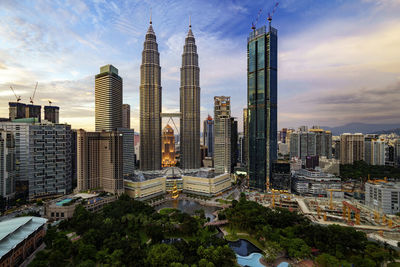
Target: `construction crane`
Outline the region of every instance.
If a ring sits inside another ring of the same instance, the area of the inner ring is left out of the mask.
[[[52,101],[51,100],[48,100],[50,107],[52,103]]]
[[[256,28],[256,26],[258,22],[260,16],[262,12],[262,10],[261,8],[258,12],[257,17],[255,21],[256,22],[252,22],[252,27],[251,27],[254,31]]]
[[[34,92],[32,97],[30,97],[30,102],[33,106],[34,102],[34,99],[38,84],[38,82],[37,82],[35,87]]]
[[[10,86],[10,88],[14,94],[16,98],[16,99],[18,103],[21,99],[21,96],[17,96],[12,86]]]
[[[273,9],[271,13],[268,13],[268,17],[267,19],[271,24],[272,18],[279,4],[279,2],[278,0],[275,4]]]

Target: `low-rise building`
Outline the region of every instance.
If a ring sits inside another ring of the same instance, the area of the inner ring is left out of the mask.
[[[124,182],[125,193],[129,195],[132,198],[143,200],[149,199],[166,193],[166,176],[162,175],[161,173],[157,172],[153,174],[144,172],[135,172],[135,174],[125,177]]]
[[[30,256],[41,244],[45,235],[45,226],[47,219],[36,217],[26,216],[7,220],[0,222],[0,267],[16,266],[20,266],[26,258]]]
[[[387,214],[394,214],[400,211],[400,182],[366,182],[365,185],[365,205],[366,205],[380,212]]]
[[[45,206],[45,217],[52,220],[60,220],[65,219],[72,218],[77,205],[82,204],[87,210],[92,212],[96,212],[100,210],[107,204],[112,202],[116,200],[116,196],[112,195],[101,196],[98,194],[93,194],[81,193],[79,194],[65,196],[49,202]]]
[[[326,173],[316,170],[302,169],[293,173],[292,190],[300,194],[323,195],[328,196],[327,189],[341,189],[341,179],[331,174]]]
[[[194,173],[182,175],[183,181],[183,192],[203,195],[210,196],[214,196],[219,193],[223,192],[231,187],[231,179],[229,173],[217,174],[213,173],[215,172],[202,171],[201,170]]]

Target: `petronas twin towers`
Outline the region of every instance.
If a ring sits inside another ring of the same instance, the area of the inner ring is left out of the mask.
[[[140,90],[140,169],[144,171],[161,169],[161,124],[162,100],[161,71],[158,48],[155,34],[150,20],[150,25],[145,37],[144,48],[142,54]],[[200,97],[199,74],[198,58],[197,49],[194,36],[191,29],[191,25],[189,25],[189,30],[186,37],[182,57],[180,92],[180,146],[181,154],[180,159],[182,169],[196,169],[200,167]]]

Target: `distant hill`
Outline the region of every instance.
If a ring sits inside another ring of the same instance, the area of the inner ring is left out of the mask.
[[[385,130],[384,130],[376,132],[376,134],[389,134],[394,133],[398,135],[400,135],[400,128],[395,128],[397,129]]]
[[[332,133],[332,135],[339,135],[343,133],[361,133],[365,134],[370,133],[379,133],[377,134],[391,133],[395,131],[399,134],[400,132],[400,123],[398,124],[375,124],[355,123],[350,123],[342,126],[332,127],[324,127],[326,126],[320,127],[325,130],[330,130]]]

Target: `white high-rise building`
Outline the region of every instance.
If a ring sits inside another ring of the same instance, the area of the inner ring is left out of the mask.
[[[231,118],[230,101],[230,97],[224,96],[215,96],[214,99],[214,161],[215,173],[229,173],[231,169]]]

